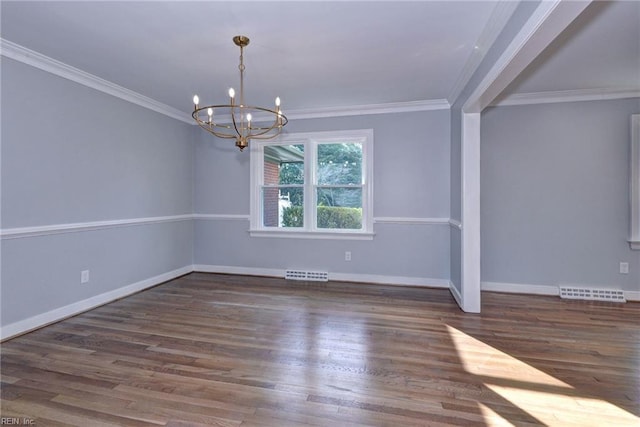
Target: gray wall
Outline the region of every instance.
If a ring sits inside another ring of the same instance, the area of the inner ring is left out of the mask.
[[[482,244],[482,281],[538,285],[579,284],[591,287],[618,288],[629,291],[640,291],[640,252],[630,250],[627,240],[629,236],[629,203],[630,115],[640,112],[640,99],[569,103],[489,108],[482,115],[481,180],[482,185],[481,220]],[[619,262],[630,262],[629,275],[619,274]]]
[[[193,209],[193,127],[100,92],[6,58],[2,58],[1,228],[5,231],[18,228],[191,214]],[[2,321],[3,326],[187,266],[192,264],[193,228],[190,220],[104,228],[51,235],[2,239]],[[90,284],[80,285],[80,271],[89,269]]]
[[[445,224],[375,224],[374,229],[376,235],[373,241],[296,239],[250,237],[247,232],[250,225],[247,220],[220,220],[202,219],[195,222],[195,264],[270,269],[300,268],[326,270],[332,273],[384,275],[449,280],[449,227]],[[289,133],[332,130],[374,128],[374,217],[427,218],[449,218],[449,184],[450,169],[449,128],[449,110],[423,112],[358,116],[326,119],[292,120],[286,129]],[[203,132],[195,148],[195,213],[200,214],[249,214],[249,153],[238,153],[232,143],[216,139]],[[352,262],[344,262],[344,254],[347,250],[352,252]]]

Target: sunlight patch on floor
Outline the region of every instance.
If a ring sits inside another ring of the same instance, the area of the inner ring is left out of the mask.
[[[489,407],[479,402],[478,403],[479,407],[487,425],[487,426],[498,427],[509,426],[513,426],[514,424],[510,422]]]
[[[580,394],[576,389],[562,381],[525,363],[450,326],[446,326],[466,371],[478,377],[486,387],[539,422],[552,426],[559,425],[599,426],[604,425],[629,426],[640,426],[640,418],[608,402]],[[505,425],[502,421],[508,421],[509,415],[499,413],[500,404],[492,408],[483,405],[479,405],[489,425]]]

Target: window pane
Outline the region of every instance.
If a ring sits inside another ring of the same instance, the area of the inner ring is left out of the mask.
[[[317,195],[318,204],[317,209],[317,228],[340,229],[362,229],[362,188],[357,188],[339,187],[337,188],[317,188]]]
[[[268,227],[303,227],[303,189],[299,187],[272,187],[264,186],[262,190],[263,222],[263,226]]]
[[[304,184],[304,145],[268,145],[264,147],[264,185],[291,184]]]
[[[358,185],[362,184],[362,144],[358,143],[338,143],[336,144],[319,144],[317,150],[318,150],[317,169],[317,183],[320,185]]]

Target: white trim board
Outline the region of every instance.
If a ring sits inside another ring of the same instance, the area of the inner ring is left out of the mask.
[[[450,225],[450,218],[441,218],[403,217],[374,217],[373,220],[374,224],[378,223],[381,224],[409,224],[432,225]]]
[[[194,214],[192,219],[201,220],[243,220],[250,221],[250,214]]]
[[[45,236],[56,234],[91,231],[112,228],[141,225],[146,225],[170,222],[196,220],[221,221],[234,220],[249,221],[250,216],[246,214],[182,214],[164,216],[121,219],[116,220],[92,221],[77,223],[54,224],[48,225],[0,229],[0,240]],[[460,229],[463,225],[458,221],[447,218],[419,218],[397,217],[375,217],[373,223],[409,225],[447,225]]]
[[[167,222],[187,221],[193,219],[193,215],[189,214],[177,215],[155,217],[149,217],[126,219],[60,224],[47,225],[43,226],[21,227],[16,228],[0,229],[0,240],[42,236],[55,234],[91,231],[110,228],[130,226],[155,224]]]
[[[361,105],[355,105],[340,107],[316,108],[289,110],[285,113],[289,120],[311,119],[366,115],[398,113],[426,111],[441,110],[447,110],[451,107],[449,103],[446,99],[435,99],[431,100],[411,101],[377,104]]]
[[[519,5],[519,1],[501,1],[496,4],[492,13],[476,42],[474,48],[465,65],[448,97],[449,103],[453,104],[460,95],[485,57],[487,53]]]
[[[640,88],[604,88],[602,89],[587,89],[575,90],[555,91],[531,93],[516,93],[495,101],[489,105],[493,107],[509,106],[575,102],[624,99],[635,98],[640,98]]]
[[[462,307],[463,303],[462,295],[460,292],[452,282],[449,287],[449,290],[451,294],[454,298],[459,307]]]
[[[463,105],[462,110],[466,113],[479,113],[487,106],[491,104],[515,78],[527,66],[587,7],[592,0],[579,1],[549,0],[541,2],[522,28],[507,47]]]
[[[98,295],[22,320],[0,327],[0,341],[17,336],[76,315],[100,306],[149,288],[192,272],[194,267],[190,265],[156,276]]]
[[[448,225],[457,228],[461,228],[462,225],[459,221],[444,217],[438,218],[416,217],[373,217],[373,223],[386,224],[411,225]],[[250,220],[250,214],[194,214],[192,218],[200,220]]]
[[[481,290],[484,291],[509,293],[539,295],[546,295],[555,296],[559,295],[559,286],[543,285],[523,284],[496,282],[489,282],[483,281],[481,284]]]
[[[640,114],[633,114],[631,117],[631,130],[630,169],[630,235],[629,242],[631,250],[640,250]]]

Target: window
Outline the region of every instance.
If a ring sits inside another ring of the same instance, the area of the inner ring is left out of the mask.
[[[251,236],[311,237],[332,238],[372,238],[372,156],[373,130],[358,130],[353,131],[288,134],[269,141],[259,140],[251,141]]]

